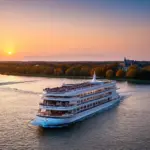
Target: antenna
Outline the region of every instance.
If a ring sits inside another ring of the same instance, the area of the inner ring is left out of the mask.
[[[92,82],[96,82],[96,75],[94,70],[94,72]]]
[[[62,86],[66,85],[65,84],[65,79],[63,79]]]

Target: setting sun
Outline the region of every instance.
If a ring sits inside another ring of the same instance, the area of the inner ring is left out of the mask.
[[[12,52],[10,51],[9,50],[8,55],[12,55]]]

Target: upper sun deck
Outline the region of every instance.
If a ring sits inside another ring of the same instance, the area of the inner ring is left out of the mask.
[[[99,86],[106,86],[104,85],[115,83],[112,81],[107,81],[109,80],[101,81],[96,81],[96,77],[95,73],[94,73],[92,81],[86,82],[75,84],[64,84],[60,87],[52,88],[45,88],[43,91],[47,94],[61,94],[68,93],[74,91],[82,90],[84,89],[93,88]]]
[[[65,84],[60,87],[52,88],[44,88],[46,89],[42,90],[48,94],[49,93],[57,93],[55,94],[59,93],[57,94],[62,93],[66,93],[67,91],[67,93],[72,91],[83,90],[81,89],[91,88],[99,85],[103,85],[103,86],[107,84],[114,83],[111,81],[105,81],[101,82],[97,82],[93,83],[91,82],[87,82],[76,84]]]
[[[48,93],[63,93],[73,91],[71,90],[76,90],[89,87],[94,87],[92,86],[96,85],[89,82],[83,82],[85,83],[73,84],[65,84],[60,87],[52,88],[45,88],[44,91]]]

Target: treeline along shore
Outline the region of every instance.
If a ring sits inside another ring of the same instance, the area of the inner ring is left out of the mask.
[[[123,62],[0,62],[0,74],[9,75],[16,75],[35,76],[39,76],[44,77],[42,76],[49,77],[64,77],[85,78],[90,78],[95,70],[97,77],[102,78],[114,79],[123,80],[135,79],[136,80],[149,80],[150,82],[150,65],[139,68],[139,67],[135,65],[131,65],[131,66],[125,69]]]

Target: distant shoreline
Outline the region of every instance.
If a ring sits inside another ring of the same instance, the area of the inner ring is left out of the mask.
[[[51,78],[59,78],[74,79],[92,79],[92,77],[90,76],[61,76],[49,75],[45,75],[31,74],[33,75],[29,74],[0,74],[1,75],[16,76],[32,77],[36,77]],[[106,79],[108,78],[97,77],[97,79],[108,80],[113,80],[125,82],[126,81],[130,83],[141,84],[150,84],[150,80],[144,80],[134,79],[120,78],[114,78]]]

